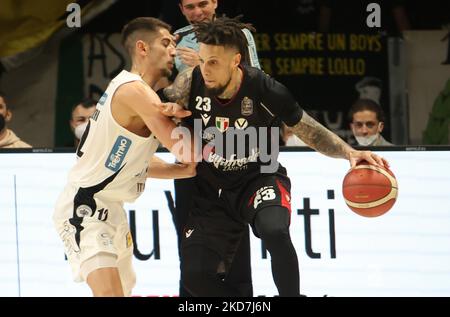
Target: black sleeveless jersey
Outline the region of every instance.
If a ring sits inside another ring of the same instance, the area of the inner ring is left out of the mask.
[[[269,76],[259,69],[244,65],[240,65],[243,75],[240,88],[230,100],[221,100],[207,92],[199,66],[193,70],[189,104],[188,108],[193,115],[185,122],[193,128],[195,136],[202,138],[202,148],[203,160],[198,164],[197,175],[207,180],[210,185],[216,188],[233,188],[249,182],[263,173],[276,173],[278,169],[277,155],[279,138],[277,133],[281,122],[285,123],[289,126],[293,126],[301,120],[303,111],[286,87]],[[276,149],[272,151],[275,145]]]

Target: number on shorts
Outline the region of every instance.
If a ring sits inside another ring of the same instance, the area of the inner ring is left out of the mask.
[[[276,194],[273,188],[263,187],[257,191],[254,201],[254,209],[256,209],[259,205],[261,203],[264,201],[273,200],[276,198]]]
[[[108,209],[105,209],[103,208],[98,210],[98,220],[102,221],[106,221],[108,217]]]

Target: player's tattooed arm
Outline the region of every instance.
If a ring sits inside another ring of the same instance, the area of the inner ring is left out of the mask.
[[[178,74],[176,78],[172,84],[164,89],[164,95],[170,100],[168,101],[174,102],[181,105],[186,108],[188,107],[189,97],[192,79],[192,74],[193,68],[187,68]]]
[[[299,123],[292,128],[295,135],[302,139],[308,146],[330,157],[350,159],[351,153],[355,150],[351,147],[338,136],[324,127],[305,112],[303,112],[303,116]]]

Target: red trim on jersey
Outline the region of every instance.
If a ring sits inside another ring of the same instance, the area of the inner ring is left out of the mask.
[[[247,208],[248,207],[250,207],[250,206],[254,201],[255,195],[256,197],[256,191],[251,197],[249,200]]]
[[[289,214],[291,217],[291,205],[290,200],[291,202],[291,197],[289,193],[286,189],[277,178],[276,182],[278,186],[280,192],[281,198],[281,205],[289,210]]]

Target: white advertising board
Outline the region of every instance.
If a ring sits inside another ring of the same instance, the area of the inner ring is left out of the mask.
[[[291,235],[299,258],[301,278],[301,292],[310,296],[450,296],[450,151],[387,151],[379,153],[388,159],[399,183],[399,199],[389,213],[377,218],[365,218],[355,214],[344,204],[341,187],[343,178],[349,167],[345,160],[331,159],[314,152],[280,152],[280,162],[287,168],[292,184],[292,206]],[[0,296],[91,296],[90,290],[86,285],[73,283],[69,266],[65,260],[62,244],[53,227],[52,220],[53,208],[58,195],[66,183],[67,172],[76,159],[73,153],[0,153],[0,251]],[[149,180],[144,194],[133,204],[126,205],[127,210],[134,210],[136,229],[135,241],[140,256],[133,258],[137,275],[137,284],[133,292],[134,296],[177,296],[179,275],[177,240],[165,191],[170,191],[173,197],[173,182],[169,180]],[[270,270],[270,255],[263,259],[260,241],[252,236],[252,271],[255,296],[273,296],[277,294]],[[173,161],[169,153],[157,153],[162,159]]]

